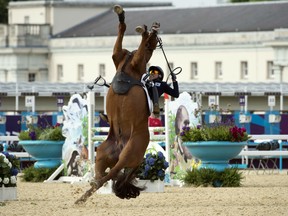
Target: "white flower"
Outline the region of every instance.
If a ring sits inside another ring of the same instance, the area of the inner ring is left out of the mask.
[[[5,184],[8,184],[9,182],[9,178],[5,177],[3,180],[4,185]]]
[[[16,176],[11,176],[10,180],[11,182],[11,184],[16,184],[17,182]]]
[[[9,161],[5,156],[4,161],[7,165],[9,162]]]
[[[11,170],[12,167],[12,163],[10,162],[9,161],[8,165]]]

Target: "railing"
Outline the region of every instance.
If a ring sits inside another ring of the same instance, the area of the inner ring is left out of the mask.
[[[25,152],[10,152],[8,153],[14,155],[19,158],[21,159],[19,160],[32,160],[32,156],[29,153]],[[10,142],[19,141],[19,140],[18,136],[0,136],[0,142],[4,142],[8,144]]]
[[[248,148],[249,144],[241,151],[239,155],[242,159],[242,164],[248,165],[249,158],[260,156],[264,156],[279,157],[279,169],[282,170],[283,166],[283,158],[288,158],[288,151],[283,149],[283,143],[288,143],[288,135],[283,135],[251,135],[250,140],[277,140],[279,143],[279,150],[264,151],[254,150],[249,150]],[[159,134],[155,135],[154,132],[164,131],[166,127],[149,127],[150,135],[150,141],[152,142],[165,143],[165,134]],[[15,141],[19,141],[18,136],[0,136],[0,142],[3,141],[7,143]],[[8,152],[10,153],[20,158],[20,159],[29,158],[31,159],[31,155],[26,152]],[[106,139],[107,135],[95,135],[92,137],[92,141],[99,144]],[[93,132],[104,133],[108,133],[110,127],[95,127],[91,129]]]
[[[251,135],[250,141],[251,140],[277,140],[279,144],[279,150],[262,151],[256,150],[249,150],[249,142],[248,145],[244,147],[244,149],[240,152],[239,156],[243,157],[242,158],[242,164],[244,164],[248,165],[249,156],[250,158],[257,157],[279,157],[279,170],[282,170],[283,166],[283,158],[287,158],[288,156],[288,151],[283,149],[283,143],[287,143],[288,137],[288,135],[275,134],[273,135]]]

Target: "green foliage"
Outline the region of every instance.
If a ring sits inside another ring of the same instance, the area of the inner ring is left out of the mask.
[[[8,4],[10,0],[0,0],[0,23],[3,24],[7,24],[8,22],[8,8],[7,10]]]
[[[62,125],[58,123],[56,125],[52,126],[50,125],[45,117],[41,117],[45,120],[46,120],[46,124],[40,125],[36,125],[29,122],[26,122],[27,127],[28,129],[24,131],[20,131],[19,135],[18,136],[19,140],[39,140],[58,141],[63,141],[66,139],[62,134]]]
[[[239,170],[235,168],[228,168],[221,172],[219,172],[213,169],[208,169],[203,168],[199,169],[196,169],[188,170],[182,180],[187,186],[197,186],[195,187],[201,186],[206,187],[210,186],[217,187],[239,187],[241,186],[241,182],[243,178],[243,174],[239,172]]]
[[[182,179],[185,177],[186,173],[186,171],[182,170],[179,166],[178,164],[174,169],[174,173],[175,174],[171,175],[172,179],[184,180]]]
[[[274,0],[230,0],[231,3],[236,3],[249,2],[256,2],[269,1],[276,1]]]
[[[65,138],[62,134],[62,128],[58,126],[56,127],[49,127],[45,129],[44,128],[42,132],[41,132],[39,136],[39,140],[49,140],[58,141],[65,140]]]
[[[48,179],[54,172],[57,168],[36,168],[33,166],[29,166],[31,167],[28,167],[23,170],[23,174],[24,174],[22,177],[24,181],[29,182],[43,182],[43,181]]]
[[[247,141],[249,138],[245,128],[239,128],[236,126],[228,124],[220,123],[215,123],[207,125],[194,127],[183,127],[181,132],[180,135],[183,142],[192,141],[190,142],[205,141],[225,141],[238,142]]]
[[[82,133],[85,139],[84,143],[83,144],[84,146],[88,146],[88,116],[84,116],[82,120]]]

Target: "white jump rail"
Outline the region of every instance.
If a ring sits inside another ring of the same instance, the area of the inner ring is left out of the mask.
[[[165,141],[165,134],[159,134],[155,135],[154,132],[160,132],[158,131],[164,132],[165,128],[166,127],[149,127],[150,137],[150,141],[153,142],[157,141],[161,142]],[[109,131],[109,127],[93,127],[92,130],[94,132],[96,132],[101,133],[99,132],[108,133]],[[107,135],[95,135],[92,137],[92,141],[97,142],[97,141],[100,142],[104,141],[107,137]]]
[[[283,160],[281,159],[286,158],[288,158],[288,151],[282,149],[282,142],[288,140],[288,133],[287,135],[279,134],[273,134],[271,135],[251,135],[250,140],[277,140],[279,143],[279,150],[262,151],[256,150],[248,150],[248,145],[244,147],[244,149],[240,152],[239,156],[243,157],[242,158],[242,164],[245,163],[248,165],[248,159],[254,157],[279,157],[279,169],[282,170]]]
[[[21,160],[24,158],[28,158],[32,159],[32,157],[29,153],[25,152],[9,152],[9,154],[14,155]],[[18,136],[0,136],[0,141],[8,142],[19,141],[19,140]]]

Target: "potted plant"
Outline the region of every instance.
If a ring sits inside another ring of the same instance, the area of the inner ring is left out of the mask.
[[[213,104],[208,108],[208,113],[212,113],[213,119],[212,123],[203,123],[196,126],[184,126],[181,131],[180,136],[183,142],[183,145],[187,147],[192,155],[196,158],[201,160],[201,164],[197,169],[206,168],[210,168],[222,171],[226,168],[230,168],[229,161],[238,155],[246,144],[246,141],[250,138],[247,133],[245,128],[240,128],[236,126],[233,119],[228,119],[222,118],[221,114],[229,113],[229,109],[225,110],[218,108],[218,106]],[[202,108],[200,107],[199,109],[195,109],[194,115],[200,117],[202,116]]]
[[[139,168],[137,177],[139,178],[138,183],[139,185],[147,187],[146,188],[146,192],[164,192],[164,188],[165,170],[168,168],[169,164],[166,160],[165,157],[161,151],[158,151],[154,148],[148,148],[147,151],[142,163]]]
[[[195,157],[201,160],[201,164],[198,168],[212,168],[222,172],[225,168],[229,168],[229,160],[232,159],[238,155],[246,144],[246,142],[249,138],[245,128],[240,128],[236,126],[233,121],[223,122],[216,121],[215,123],[201,125],[189,127],[190,126],[184,126],[180,134],[184,146],[188,148],[191,154]]]
[[[15,200],[17,197],[17,187],[16,189],[17,183],[17,175],[19,171],[20,162],[19,161],[15,156],[10,154],[7,152],[0,152],[0,202],[7,200]]]
[[[18,136],[19,140],[19,144],[22,145],[26,152],[28,152],[31,156],[37,160],[37,161],[34,165],[35,168],[53,168],[61,164],[62,156],[62,147],[66,138],[62,134],[62,125],[57,123],[56,125],[52,126],[49,124],[38,125],[36,126],[28,122],[27,125],[27,130],[20,132]]]

